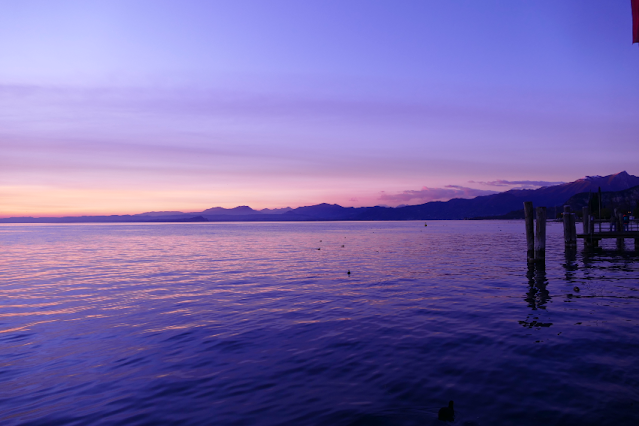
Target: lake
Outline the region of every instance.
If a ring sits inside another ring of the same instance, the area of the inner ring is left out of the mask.
[[[546,267],[527,266],[524,221],[444,221],[410,222],[335,222],[124,224],[0,224],[0,425],[444,425],[437,417],[438,409],[455,400],[455,425],[639,425],[639,268],[632,240],[620,251],[613,240],[603,241],[601,252],[584,252],[582,242],[576,252],[564,252],[562,224],[549,222]]]

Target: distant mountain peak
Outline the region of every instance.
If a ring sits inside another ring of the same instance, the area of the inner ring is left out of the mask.
[[[228,209],[221,207],[213,207],[205,210],[200,213],[204,214],[230,215],[259,214],[259,212],[255,210],[248,206],[240,206]]]
[[[151,212],[146,212],[138,214],[132,215],[135,216],[164,216],[181,215],[185,213],[178,211],[153,211]]]
[[[605,176],[596,175],[592,176],[586,176],[583,178],[577,180],[579,181],[595,181],[605,179],[623,179],[631,177],[637,177],[627,173],[627,171],[622,171],[618,173]]]
[[[282,214],[292,210],[292,208],[290,207],[285,207],[283,208],[274,208],[272,209],[266,208],[259,210],[260,213],[267,214]]]

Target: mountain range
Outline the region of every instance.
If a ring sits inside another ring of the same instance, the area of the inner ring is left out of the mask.
[[[532,201],[535,206],[544,206],[561,211],[563,205],[569,201],[578,208],[588,196],[588,192],[596,192],[600,189],[605,193],[622,191],[639,186],[639,177],[631,175],[624,171],[616,174],[605,176],[590,176],[568,183],[534,189],[514,189],[496,194],[481,196],[471,199],[453,199],[444,202],[438,201],[416,205],[397,207],[345,207],[335,204],[321,204],[296,208],[271,209],[255,210],[247,206],[241,206],[230,209],[215,207],[199,212],[184,213],[176,211],[150,212],[132,215],[92,216],[49,218],[21,217],[0,219],[0,222],[26,223],[33,222],[65,223],[70,222],[137,222],[230,221],[284,221],[389,220],[423,220],[489,218],[518,218],[524,201]],[[611,203],[622,199],[631,204],[635,193],[639,194],[639,190],[625,195],[601,197]],[[576,198],[576,194],[586,194]]]

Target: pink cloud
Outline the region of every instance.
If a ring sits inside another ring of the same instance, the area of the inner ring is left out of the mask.
[[[447,185],[442,188],[432,188],[424,187],[420,190],[407,190],[397,194],[388,194],[383,191],[378,199],[392,204],[396,203],[411,204],[420,204],[432,201],[446,201],[455,198],[472,198],[483,195],[489,195],[497,193],[498,191],[484,190],[454,185]]]
[[[525,180],[519,181],[512,181],[499,179],[494,181],[469,181],[469,183],[473,183],[491,186],[508,187],[516,187],[519,189],[534,189],[536,188],[564,184],[565,182],[536,181]]]

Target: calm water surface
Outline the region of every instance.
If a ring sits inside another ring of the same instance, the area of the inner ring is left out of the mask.
[[[458,425],[639,425],[639,268],[632,240],[622,251],[611,241],[598,253],[564,253],[561,224],[549,224],[546,267],[534,269],[526,264],[524,225],[521,221],[433,221],[425,228],[422,222],[388,222],[0,225],[0,425],[148,425],[152,424],[199,425],[443,425],[436,412],[454,399]]]

